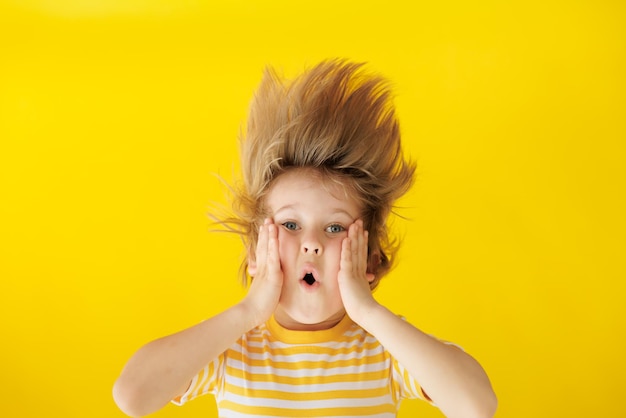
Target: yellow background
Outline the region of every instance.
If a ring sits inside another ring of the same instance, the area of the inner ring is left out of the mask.
[[[499,417],[548,417],[625,416],[625,268],[626,10],[622,1],[364,1],[272,2],[3,0],[0,4],[0,308],[2,417],[122,417],[111,399],[111,386],[126,360],[143,343],[195,323],[235,303],[244,293],[236,278],[241,246],[236,238],[211,232],[207,213],[213,201],[224,202],[223,191],[213,172],[230,179],[236,170],[236,138],[264,66],[272,63],[290,76],[326,57],[343,57],[366,62],[393,81],[407,152],[419,162],[419,179],[414,191],[401,202],[408,220],[394,223],[405,238],[399,267],[381,285],[376,298],[424,330],[460,344],[485,365],[500,400]],[[204,397],[181,408],[169,405],[154,417],[215,417],[212,397]],[[400,417],[440,417],[439,411],[418,401],[402,405]]]

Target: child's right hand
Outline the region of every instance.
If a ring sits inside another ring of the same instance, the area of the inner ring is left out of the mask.
[[[260,228],[257,244],[255,260],[249,260],[248,272],[253,278],[247,295],[242,302],[252,316],[253,323],[257,326],[267,321],[274,312],[278,303],[282,289],[283,278],[278,247],[278,229],[271,219],[266,219],[264,223]]]
[[[238,304],[223,312],[182,331],[150,342],[136,352],[128,362],[115,384],[113,394],[116,402],[121,409],[130,416],[144,416],[159,410],[171,400],[183,394],[199,371],[207,364],[215,359],[243,335],[255,327],[267,321],[273,313],[277,305],[281,294],[283,278],[278,247],[278,228],[271,220],[267,220],[260,230],[255,260],[250,262],[250,274],[254,277],[247,296]]]

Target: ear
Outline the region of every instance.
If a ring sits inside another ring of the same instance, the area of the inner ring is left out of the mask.
[[[256,275],[257,269],[257,264],[255,258],[250,254],[248,254],[248,264],[247,271],[250,276],[253,277]]]
[[[366,273],[366,277],[369,283],[373,282],[375,278],[375,274],[377,271],[380,264],[380,254],[377,250],[369,255],[368,263]]]

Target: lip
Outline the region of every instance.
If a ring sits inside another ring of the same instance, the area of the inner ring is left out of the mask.
[[[320,277],[319,273],[315,267],[312,263],[305,263],[300,270],[300,272],[299,279],[305,284],[312,287],[318,285],[320,282]],[[315,282],[313,285],[309,285],[304,282],[303,277],[310,272],[314,277],[315,278]]]
[[[315,292],[320,286],[320,282],[316,280],[313,284],[310,285],[307,283],[302,279],[300,279],[299,283],[301,288],[304,292],[311,293]]]
[[[299,283],[301,288],[304,292],[311,293],[315,292],[321,286],[320,275],[318,271],[313,263],[304,263],[299,271]],[[315,278],[315,282],[310,285],[303,279],[307,273],[311,273]]]

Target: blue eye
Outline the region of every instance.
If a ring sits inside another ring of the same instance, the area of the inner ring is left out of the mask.
[[[295,222],[291,221],[288,221],[281,224],[288,230],[295,230],[299,229],[297,224]]]
[[[339,233],[345,231],[345,229],[342,225],[338,224],[332,224],[326,228],[326,232],[333,233]]]

